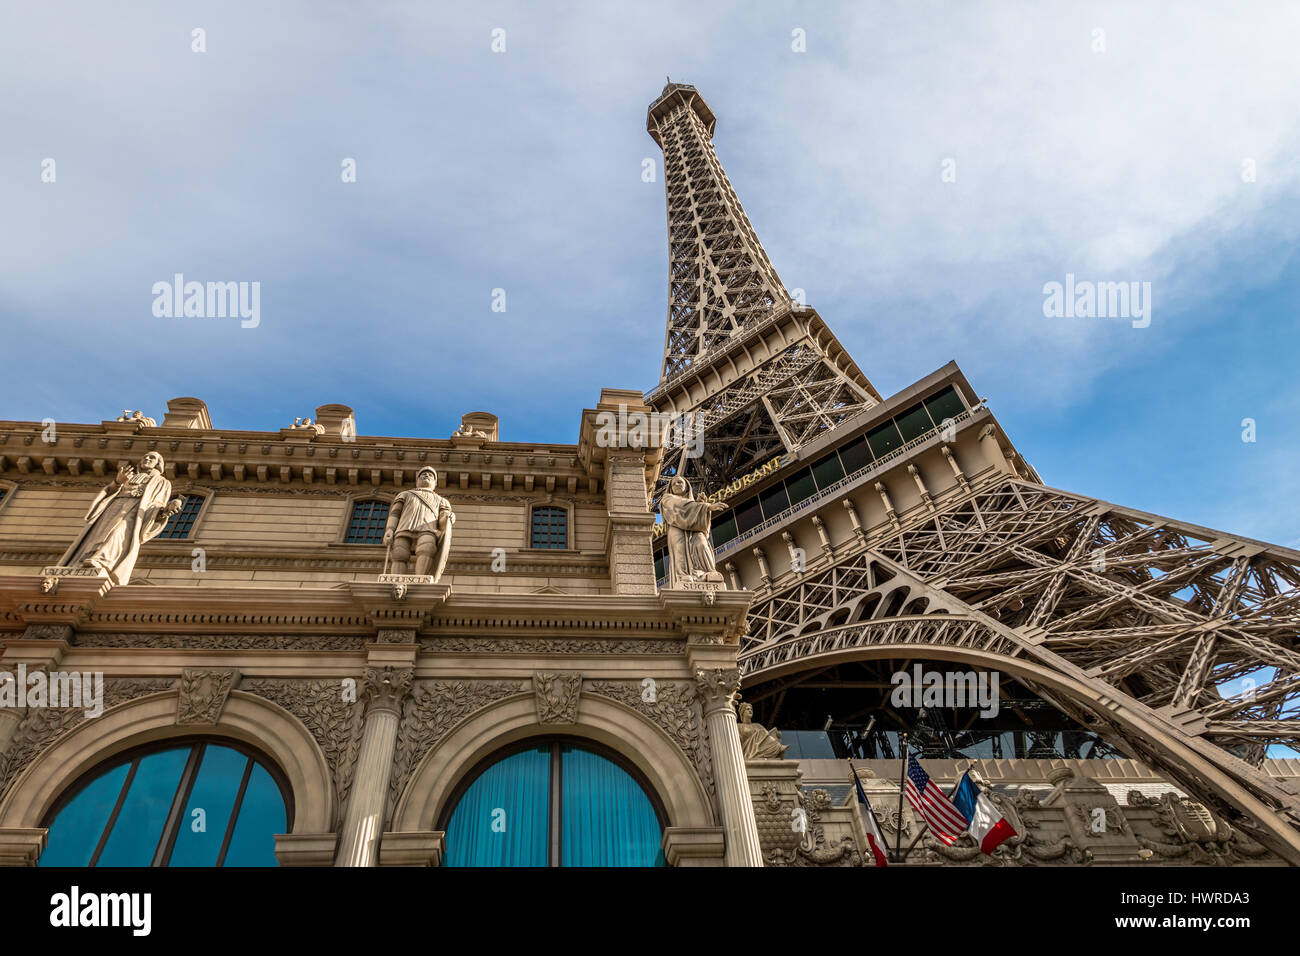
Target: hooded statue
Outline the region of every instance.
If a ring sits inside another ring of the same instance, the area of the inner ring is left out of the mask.
[[[669,588],[676,588],[687,582],[698,581],[722,582],[722,574],[716,570],[714,554],[709,538],[711,518],[714,513],[726,510],[726,504],[707,502],[702,496],[697,500],[692,500],[690,484],[682,476],[676,476],[670,481],[667,492],[660,499],[660,513],[667,528],[667,538],[670,563]]]
[[[105,572],[113,585],[129,584],[141,545],[160,534],[170,517],[184,505],[181,498],[170,499],[171,485],[162,472],[164,458],[155,452],[148,452],[141,458],[138,467],[127,465],[120,468],[115,479],[101,490],[85,516],[86,526],[61,559],[59,566],[97,568]]]

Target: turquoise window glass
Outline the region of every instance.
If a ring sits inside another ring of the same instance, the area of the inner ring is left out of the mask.
[[[611,760],[592,752],[565,745],[561,754],[562,805],[561,866],[639,867],[664,865],[661,848],[662,831],[655,811],[644,791],[630,775]]]
[[[170,866],[216,867],[230,817],[248,761],[248,756],[227,748],[209,747],[206,751],[183,815],[173,851]],[[200,822],[204,829],[195,831]]]
[[[102,866],[151,866],[185,766],[190,754],[190,747],[151,754],[140,759],[136,773],[97,865]]]
[[[44,866],[275,866],[274,835],[290,830],[286,801],[275,778],[258,760],[230,747],[200,741],[119,758],[73,794],[47,823],[51,836],[38,864]]]
[[[129,764],[124,763],[101,775],[84,788],[67,804],[50,825],[46,848],[39,857],[39,866],[87,866],[109,819],[129,770]]]
[[[462,796],[446,827],[447,849],[444,866],[544,866],[548,864],[551,747],[544,745],[511,755],[491,765],[478,776]]]
[[[284,804],[274,780],[264,767],[254,763],[235,823],[231,840],[222,865],[242,867],[273,867],[278,865],[274,852],[274,835],[287,831],[287,819]]]

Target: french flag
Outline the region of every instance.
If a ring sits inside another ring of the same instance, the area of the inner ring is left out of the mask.
[[[864,822],[866,827],[869,845],[872,852],[875,867],[887,867],[886,843],[873,810],[866,796],[860,780],[850,762],[850,767],[855,783],[859,805],[865,808]]]
[[[990,798],[976,785],[967,771],[952,795],[952,801],[957,808],[969,821],[969,831],[983,853],[990,854],[1005,840],[1017,834],[1005,818],[997,809]]]

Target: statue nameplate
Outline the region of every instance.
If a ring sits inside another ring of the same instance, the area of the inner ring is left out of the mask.
[[[48,566],[41,569],[41,575],[47,577],[81,576],[103,578],[108,577],[107,572],[99,567],[70,566]]]
[[[378,583],[385,584],[393,584],[416,585],[433,584],[437,582],[433,575],[386,574],[381,574],[378,578]]]

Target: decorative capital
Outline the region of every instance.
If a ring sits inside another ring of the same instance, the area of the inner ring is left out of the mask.
[[[239,672],[235,669],[205,668],[183,668],[178,685],[179,696],[176,725],[214,725],[218,723],[227,700],[239,676]]]
[[[739,668],[715,668],[697,670],[695,676],[698,691],[704,701],[706,712],[723,707],[730,708],[735,697],[739,693],[741,680]]]
[[[367,703],[367,712],[374,710],[389,710],[399,714],[402,701],[412,688],[414,674],[413,667],[397,668],[387,665],[381,668],[369,667],[365,670],[363,695]]]
[[[546,672],[536,671],[532,679],[539,724],[576,724],[583,675],[578,672]]]

